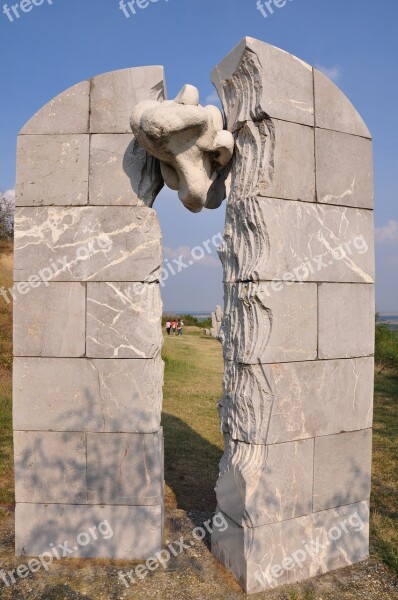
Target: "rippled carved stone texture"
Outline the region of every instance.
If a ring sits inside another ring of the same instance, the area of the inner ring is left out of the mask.
[[[152,155],[160,159],[161,171],[166,184],[173,190],[178,190],[179,198],[190,211],[199,212],[204,208],[218,208],[225,197],[225,176],[222,172],[231,159],[234,146],[234,139],[231,133],[223,130],[223,115],[217,107],[210,105],[204,107],[199,104],[199,92],[194,86],[186,85],[174,100],[161,102],[149,101],[139,104],[134,110],[131,117],[131,127],[139,143]]]
[[[371,435],[373,391],[374,309],[374,271],[372,146],[369,131],[354,108],[333,83],[298,58],[253,38],[245,38],[213,72],[213,81],[223,102],[228,130],[236,137],[223,243],[219,252],[224,270],[224,314],[220,334],[224,348],[225,367],[222,398],[218,404],[226,445],[216,489],[218,506],[228,519],[229,529],[212,534],[212,552],[233,573],[246,592],[257,592],[354,563],[368,556]],[[307,553],[302,564],[289,557],[318,537],[328,543],[327,550],[314,557]],[[352,525],[338,539],[328,540],[329,529],[335,530],[344,519]]]

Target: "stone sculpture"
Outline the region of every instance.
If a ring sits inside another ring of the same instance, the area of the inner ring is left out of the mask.
[[[107,519],[114,536],[78,546],[72,557],[143,559],[161,550],[162,541],[163,505],[163,435],[161,425],[163,363],[160,357],[162,307],[159,282],[162,259],[161,232],[155,211],[150,207],[163,184],[158,163],[140,147],[129,129],[131,106],[146,100],[164,98],[163,68],[157,67],[127,69],[101,75],[72,87],[43,107],[23,128],[18,138],[14,270],[17,291],[14,307],[14,374],[13,407],[16,492],[16,554],[37,555],[51,551],[50,545],[72,540]]]
[[[212,329],[211,327],[210,333],[214,338],[219,339],[221,326],[223,315],[223,310],[221,306],[217,305],[215,312],[213,312],[211,316],[212,318]]]
[[[143,148],[160,160],[161,170],[165,183],[173,190],[178,190],[178,194],[185,207],[194,212],[199,212],[204,208],[218,208],[226,196],[225,181],[226,176],[222,169],[231,161],[234,145],[233,134],[223,129],[223,115],[217,107],[210,105],[203,107],[199,104],[199,92],[194,86],[186,85],[173,101],[148,101],[140,103],[135,107],[131,119],[132,131]]]
[[[249,593],[304,579],[366,559],[368,553],[374,334],[374,279],[372,147],[369,131],[357,112],[337,87],[318,71],[289,53],[247,37],[214,70],[212,79],[223,102],[228,128],[236,139],[224,237],[220,255],[224,268],[225,306],[221,332],[225,356],[224,395],[219,407],[226,445],[216,489],[218,507],[225,515],[230,527],[223,533],[213,531],[212,551]]]
[[[161,549],[163,514],[163,441],[160,420],[163,364],[160,359],[162,306],[160,298],[161,234],[152,205],[165,180],[191,212],[219,206],[226,194],[226,177],[231,180],[221,258],[224,270],[224,315],[218,306],[214,319],[225,356],[224,393],[219,405],[225,448],[216,489],[218,505],[229,525],[225,531],[214,530],[211,550],[249,593],[304,579],[357,562],[368,556],[374,333],[374,267],[372,141],[366,125],[342,92],[321,73],[291,54],[246,37],[213,72],[213,80],[223,104],[226,122],[217,107],[200,107],[197,88],[186,85],[174,101],[164,101],[163,71],[156,67],[118,71],[78,84],[46,105],[22,130],[19,137],[15,233],[15,278],[18,288],[14,317],[14,430],[16,490],[16,553],[36,555],[107,518],[114,531],[113,540],[79,547],[75,555],[145,560]]]

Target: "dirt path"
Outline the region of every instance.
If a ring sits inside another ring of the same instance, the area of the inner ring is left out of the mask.
[[[208,600],[241,600],[246,597],[236,582],[212,556],[209,550],[209,538],[202,541],[195,541],[193,545],[169,562],[166,569],[161,568],[142,580],[127,587],[118,577],[118,571],[128,572],[135,564],[123,562],[67,560],[54,563],[47,572],[43,570],[8,587],[0,580],[0,600]],[[398,582],[383,564],[370,559],[357,566],[337,571],[301,584],[251,596],[255,600],[398,600]],[[188,513],[181,510],[172,510],[167,512],[165,539],[175,543],[182,538],[187,542],[191,540],[194,527],[201,526],[212,514],[200,512]],[[6,570],[13,569],[24,562],[22,558],[16,558],[13,554],[13,511],[6,508],[0,526],[0,567]]]

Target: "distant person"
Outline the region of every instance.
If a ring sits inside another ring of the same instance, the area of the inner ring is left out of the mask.
[[[176,330],[177,324],[175,320],[173,320],[171,324],[171,329],[174,335],[176,335]]]
[[[172,324],[171,323],[169,319],[166,323],[166,327],[167,335],[170,335],[171,327]]]
[[[178,319],[177,326],[177,334],[181,336],[183,335],[183,330],[184,324],[182,320],[180,319]]]

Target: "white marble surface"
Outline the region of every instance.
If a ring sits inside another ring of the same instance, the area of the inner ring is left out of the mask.
[[[106,206],[91,207],[67,207],[19,208],[15,214],[14,281],[27,281],[30,276],[37,275],[50,281],[124,281],[128,282],[155,281],[159,276],[162,259],[161,234],[159,223],[155,211],[149,208]]]

